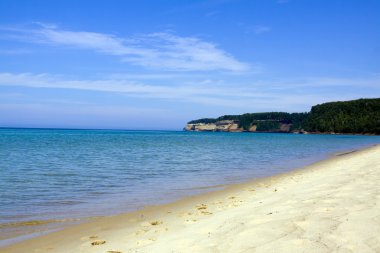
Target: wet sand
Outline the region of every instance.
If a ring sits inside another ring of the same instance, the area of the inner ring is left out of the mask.
[[[367,149],[346,153],[291,172],[242,184],[229,186],[225,189],[184,199],[167,205],[151,206],[140,211],[114,216],[98,218],[86,223],[71,226],[62,230],[1,248],[0,252],[18,253],[47,252],[67,253],[74,252],[92,253],[145,252],[302,252],[380,252],[380,145]]]

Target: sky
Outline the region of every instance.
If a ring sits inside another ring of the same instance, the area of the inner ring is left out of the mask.
[[[0,127],[34,127],[180,130],[192,119],[242,113],[278,111],[295,112],[309,111],[312,105],[332,101],[380,97],[380,0],[215,0],[203,1],[159,0],[155,1],[109,0],[59,0],[55,1],[37,0],[0,0]]]

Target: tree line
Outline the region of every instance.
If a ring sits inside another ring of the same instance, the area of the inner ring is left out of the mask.
[[[291,124],[290,131],[298,130],[302,129],[309,132],[332,133],[349,133],[372,134],[380,134],[380,97],[373,99],[361,99],[348,101],[332,102],[316,105],[312,107],[310,112],[297,113],[277,112],[249,113],[238,115],[226,115],[216,118],[205,118],[191,121],[187,124],[208,123],[215,123],[224,120],[233,120],[239,122],[239,126],[247,130],[253,125],[257,125],[257,131],[274,131],[278,130],[281,124]]]

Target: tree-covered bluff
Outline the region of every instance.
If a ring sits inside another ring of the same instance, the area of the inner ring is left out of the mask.
[[[306,132],[317,133],[346,133],[369,134],[380,134],[380,98],[374,99],[361,99],[349,101],[324,103],[313,106],[310,112],[298,113],[276,112],[250,113],[239,115],[226,115],[216,118],[205,118],[191,121],[187,123],[185,130],[192,131],[216,131],[239,132],[243,131],[258,132],[298,132],[302,133]]]

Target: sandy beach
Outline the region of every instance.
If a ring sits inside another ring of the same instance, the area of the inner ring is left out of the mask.
[[[0,252],[19,253],[45,252],[68,253],[74,252],[93,253],[160,252],[298,252],[380,252],[380,145],[338,155],[307,167],[284,174],[227,187],[226,189],[188,198],[166,205],[149,207],[136,212],[114,216],[98,218],[90,222],[71,226],[62,230],[5,247],[0,248]]]

